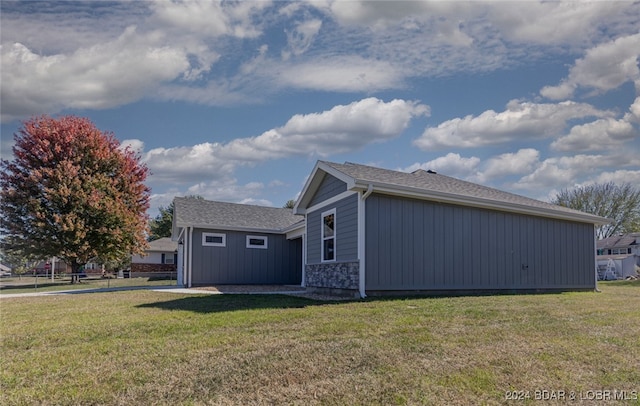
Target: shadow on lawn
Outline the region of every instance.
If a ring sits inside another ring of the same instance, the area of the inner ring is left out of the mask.
[[[336,303],[333,301],[322,301],[288,295],[271,294],[267,295],[247,294],[229,294],[225,295],[212,295],[192,297],[188,297],[166,301],[143,304],[136,306],[140,308],[157,308],[165,310],[176,310],[191,311],[201,313],[210,313],[227,312],[241,310],[266,309],[278,309],[301,308]]]

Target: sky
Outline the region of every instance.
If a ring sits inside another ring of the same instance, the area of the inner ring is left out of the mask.
[[[151,217],[176,196],[199,195],[207,199],[281,207],[290,199],[296,199],[317,160],[352,162],[403,171],[425,169],[548,202],[559,191],[598,182],[640,183],[640,3],[618,1],[572,2],[504,1],[315,1],[296,2],[274,1],[0,1],[0,69],[1,157],[12,160],[13,134],[33,115],[76,115],[90,118],[101,130],[113,133],[122,144],[138,151],[151,173],[146,182],[151,189]]]

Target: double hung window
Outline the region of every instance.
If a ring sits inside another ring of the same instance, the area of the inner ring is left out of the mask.
[[[322,213],[321,218],[321,237],[322,241],[321,252],[321,256],[322,262],[336,261],[336,210],[332,208],[332,210]]]

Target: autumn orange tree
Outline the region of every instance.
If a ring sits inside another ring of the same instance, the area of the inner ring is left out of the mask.
[[[144,183],[149,172],[137,154],[128,148],[123,148],[113,134],[100,131],[89,119],[72,116],[56,118],[41,116],[25,122],[14,136],[13,161],[1,160],[0,229],[4,235],[2,242],[4,249],[44,259],[55,256],[64,260],[76,275],[81,266],[93,260],[111,261],[142,252],[146,248],[147,216],[146,211],[149,205],[149,189]],[[75,274],[72,283],[78,280]]]

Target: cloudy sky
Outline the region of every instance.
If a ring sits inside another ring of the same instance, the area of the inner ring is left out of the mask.
[[[199,1],[1,1],[1,157],[11,159],[12,136],[26,118],[39,114],[87,116],[102,130],[111,131],[123,143],[136,148],[151,171],[152,216],[176,196],[196,194],[209,199],[277,206],[296,197],[317,160],[348,161],[407,171],[423,168],[546,201],[561,189],[594,182],[640,183],[640,3],[613,1],[581,2],[427,2],[343,1],[317,0],[305,2],[263,1],[221,2]]]

